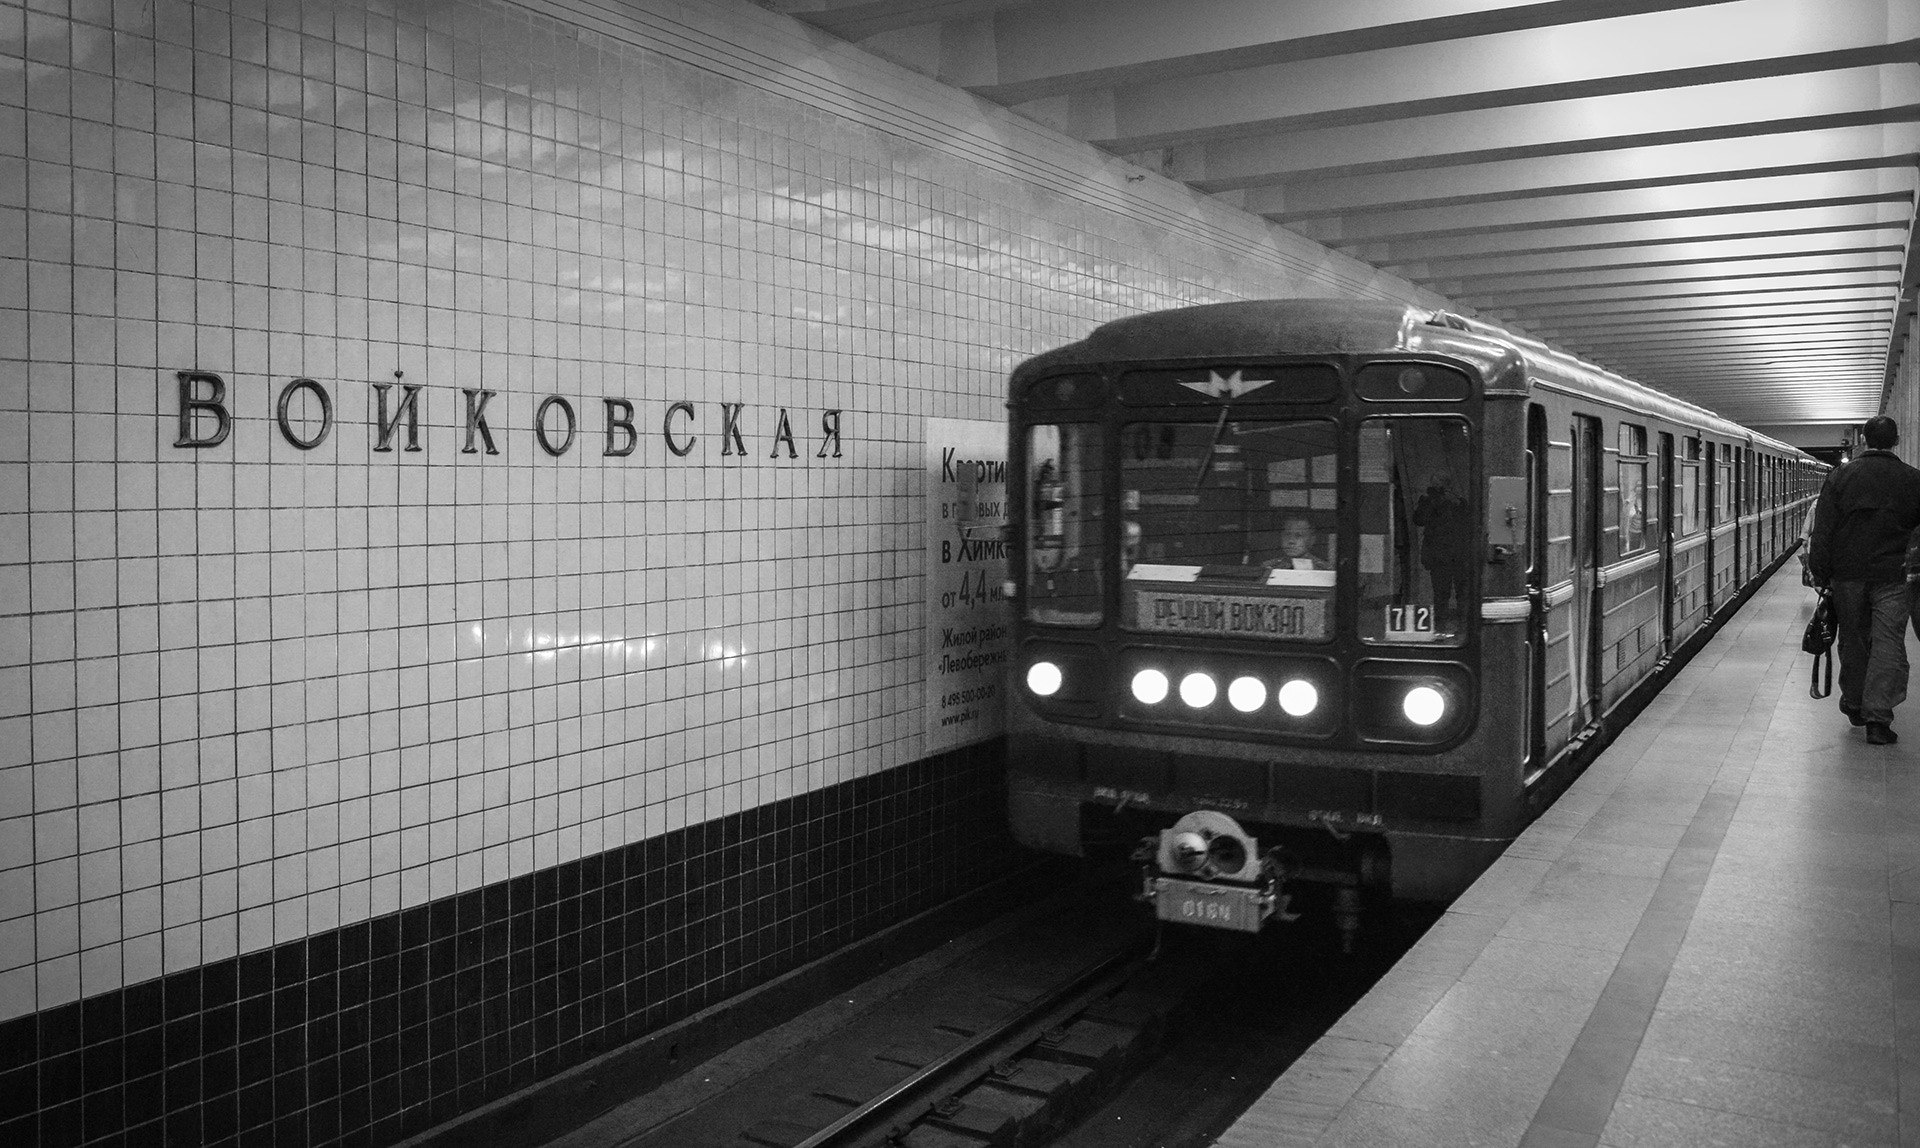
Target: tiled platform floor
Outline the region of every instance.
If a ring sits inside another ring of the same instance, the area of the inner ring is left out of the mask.
[[[1218,1141],[1220,1148],[1416,1145],[1623,1148],[1920,1145],[1920,653],[1909,639],[1917,696],[1896,713],[1897,746],[1870,747],[1827,700],[1807,696],[1808,659],[1797,646],[1813,598],[1788,562],[1549,811],[1457,902],[1406,957]]]

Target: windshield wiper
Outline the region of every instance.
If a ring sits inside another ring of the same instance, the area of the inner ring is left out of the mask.
[[[1224,435],[1231,404],[1224,404],[1212,438],[1196,479],[1194,490],[1198,492],[1208,475]]]

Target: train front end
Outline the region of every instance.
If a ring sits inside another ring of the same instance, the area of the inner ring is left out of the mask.
[[[1481,672],[1497,637],[1482,626],[1481,597],[1523,559],[1487,529],[1488,474],[1515,469],[1500,413],[1490,421],[1485,375],[1512,365],[1457,331],[1423,331],[1403,308],[1320,302],[1202,307],[1113,323],[1082,343],[1027,363],[1013,377],[1009,484],[1017,503],[1009,531],[1017,641],[1009,734],[1011,821],[1016,837],[1032,847],[1077,854],[1122,849],[1142,864],[1142,894],[1166,920],[1253,932],[1286,915],[1298,889],[1328,890],[1333,911],[1348,925],[1367,891],[1440,900],[1463,888],[1518,830],[1522,740],[1511,678]]]

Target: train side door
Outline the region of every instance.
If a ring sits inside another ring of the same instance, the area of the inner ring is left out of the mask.
[[[1600,479],[1600,420],[1575,415],[1571,429],[1572,461],[1571,523],[1573,598],[1568,652],[1572,691],[1573,731],[1579,731],[1597,717],[1601,684],[1598,670],[1600,609],[1598,602],[1598,522]]]
[[[1662,432],[1659,436],[1657,487],[1660,513],[1660,532],[1657,544],[1660,550],[1661,582],[1661,637],[1664,654],[1671,654],[1674,647],[1674,621],[1675,584],[1673,543],[1675,527],[1675,502],[1674,493],[1675,443],[1672,433]]]
[[[1528,768],[1530,772],[1543,768],[1546,763],[1546,669],[1548,638],[1548,619],[1544,601],[1548,567],[1549,446],[1546,410],[1536,403],[1528,409],[1527,444],[1528,505],[1532,525],[1528,537],[1527,580],[1529,615],[1526,625],[1526,655],[1528,660],[1526,709]]]
[[[1737,584],[1743,586],[1759,574],[1759,542],[1756,513],[1756,466],[1754,452],[1750,447],[1743,447],[1740,452],[1741,460],[1741,476],[1739,484],[1740,501],[1737,509],[1743,537],[1740,551],[1743,565],[1742,575]]]
[[[1703,512],[1706,518],[1706,562],[1704,570],[1709,618],[1726,604],[1732,582],[1731,572],[1733,533],[1725,531],[1730,519],[1729,447],[1709,440],[1705,444],[1704,484],[1705,488]]]

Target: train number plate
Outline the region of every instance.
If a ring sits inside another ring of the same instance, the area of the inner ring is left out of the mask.
[[[1182,879],[1161,877],[1155,879],[1154,898],[1157,915],[1162,920],[1249,932],[1259,932],[1267,912],[1256,889],[1200,883]]]

